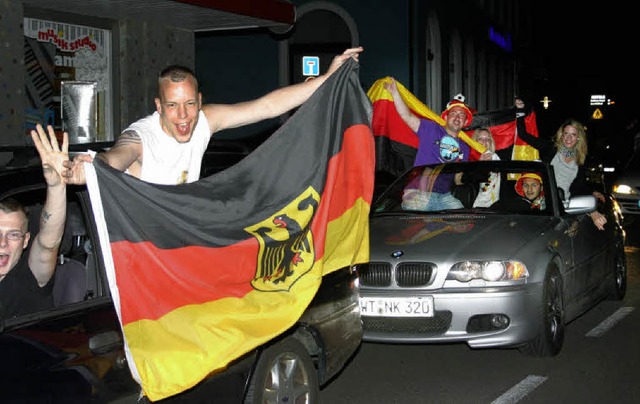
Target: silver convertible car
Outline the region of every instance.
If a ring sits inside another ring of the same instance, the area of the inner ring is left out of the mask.
[[[541,162],[498,161],[494,162],[473,162],[415,167],[396,180],[373,203],[370,221],[370,263],[357,267],[360,280],[360,306],[364,329],[364,341],[396,343],[446,343],[463,342],[474,348],[506,347],[517,348],[530,356],[555,356],[561,351],[566,324],[605,298],[622,299],[626,293],[627,271],[620,211],[613,199],[608,198],[604,204],[591,195],[573,195],[565,202],[557,187],[551,166]],[[439,196],[435,193],[455,180],[463,184],[453,187],[453,193],[462,203],[462,209],[432,210]],[[588,214],[597,209],[607,215],[605,230],[598,230]]]

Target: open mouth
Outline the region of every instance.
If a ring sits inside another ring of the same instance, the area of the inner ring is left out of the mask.
[[[190,125],[187,123],[183,124],[180,124],[176,125],[177,131],[179,135],[184,136],[188,135],[190,132]]]
[[[2,268],[8,265],[9,261],[9,254],[4,253],[0,253],[0,272]]]

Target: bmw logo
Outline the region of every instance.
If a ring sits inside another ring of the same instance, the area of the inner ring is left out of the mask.
[[[404,253],[405,252],[397,250],[399,251],[394,251],[391,255],[392,258],[398,258],[404,255]]]

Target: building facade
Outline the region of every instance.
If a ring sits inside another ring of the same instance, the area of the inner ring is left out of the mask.
[[[99,129],[95,140],[114,140],[129,123],[153,112],[157,73],[168,64],[184,64],[196,70],[204,102],[238,102],[258,97],[275,88],[304,80],[302,57],[318,57],[320,73],[327,68],[333,56],[352,46],[362,45],[365,50],[360,59],[360,80],[365,91],[378,79],[393,76],[433,110],[439,113],[454,96],[461,92],[474,109],[485,111],[511,106],[515,95],[530,91],[533,62],[527,47],[530,42],[531,24],[525,4],[506,0],[460,0],[456,2],[437,0],[337,0],[329,1],[307,0],[254,0],[251,4],[269,3],[267,9],[283,5],[295,6],[294,24],[277,20],[278,16],[254,16],[225,25],[228,15],[206,14],[209,10],[197,8],[186,25],[173,8],[147,8],[144,13],[121,9],[122,2],[111,0],[66,1],[59,0],[22,0],[0,3],[0,16],[3,22],[0,32],[4,46],[0,61],[0,83],[6,94],[0,101],[0,146],[28,144],[27,130],[38,121],[47,123],[53,109],[54,121],[59,124],[63,99],[40,94],[48,108],[34,102],[34,84],[40,79],[31,72],[31,48],[57,76],[49,90],[59,94],[60,79],[68,71],[79,72],[78,66],[65,66],[66,56],[57,54],[50,44],[30,45],[25,21],[49,21],[63,24],[78,33],[84,26],[108,34],[108,49],[103,49],[105,61],[101,64],[91,57],[84,64],[84,76],[77,74],[71,77],[83,81],[96,75],[90,71],[99,69],[97,104]],[[282,123],[284,117],[218,134],[222,138],[238,138],[267,134]],[[172,0],[161,0],[163,7],[194,7]],[[128,6],[150,7],[148,1],[132,0]],[[230,1],[228,6],[236,9],[247,1]],[[62,35],[63,29],[55,29],[56,34]]]

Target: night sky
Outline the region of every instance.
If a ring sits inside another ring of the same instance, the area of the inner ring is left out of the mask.
[[[611,146],[607,154],[626,154],[629,144],[624,129],[631,117],[640,115],[640,106],[636,94],[640,85],[635,60],[638,56],[640,33],[640,20],[635,16],[629,4],[617,0],[591,4],[582,1],[572,8],[567,2],[537,0],[534,21],[534,46],[546,68],[546,74],[535,77],[537,93],[532,96],[541,97],[544,92],[552,101],[549,110],[543,111],[541,103],[537,103],[536,110],[540,111],[538,120],[541,131],[550,136],[567,117],[576,118],[587,125],[591,146],[590,155],[605,154],[606,145]],[[605,119],[595,120],[591,118],[595,107],[589,105],[590,94],[603,94],[614,101],[616,105],[601,107]],[[627,158],[608,155],[599,157],[613,160]]]

